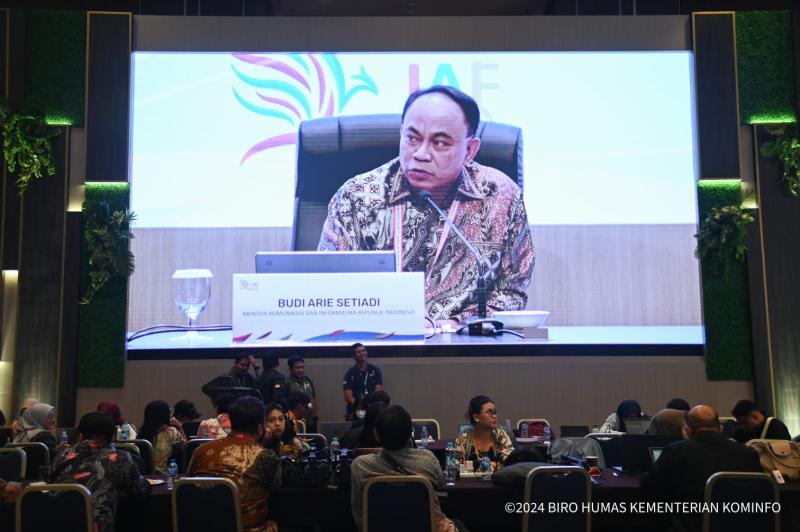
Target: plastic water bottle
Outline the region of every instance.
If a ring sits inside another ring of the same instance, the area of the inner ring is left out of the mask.
[[[520,427],[520,437],[523,438],[528,438],[529,434],[529,428],[528,423],[522,423]]]
[[[126,422],[126,423],[122,424],[121,428],[120,429],[120,434],[119,438],[121,441],[125,441],[130,440],[131,429],[130,424]]]
[[[491,480],[492,470],[491,463],[488,456],[484,456],[480,464],[481,476],[482,480]]]
[[[69,439],[66,431],[62,431],[60,434],[58,442],[60,444],[67,444],[69,443]]]
[[[332,462],[338,462],[340,458],[341,451],[340,442],[338,441],[338,437],[333,437],[333,438],[329,446],[330,453],[330,457]]]
[[[171,459],[167,471],[166,488],[169,492],[174,488],[174,481],[177,476],[178,472],[178,467],[175,459]]]
[[[459,466],[455,448],[453,442],[448,442],[445,452],[445,479],[447,483],[454,483],[457,478],[459,470]]]
[[[426,426],[421,427],[420,436],[420,442],[419,447],[422,448],[426,448],[428,443],[429,434]]]
[[[505,425],[504,427],[506,432],[510,437],[513,433],[512,428],[511,421],[510,419],[506,419],[505,421]]]
[[[551,441],[552,434],[549,425],[545,425],[543,429],[543,441],[548,445]]]

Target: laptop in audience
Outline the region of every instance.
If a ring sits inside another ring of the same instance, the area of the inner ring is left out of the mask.
[[[621,459],[623,471],[631,473],[640,473],[649,470],[652,460],[649,448],[662,448],[669,444],[681,440],[678,437],[665,435],[651,435],[645,434],[639,435],[627,434],[620,438],[620,443]]]
[[[635,418],[626,418],[625,421],[626,433],[629,434],[636,435],[647,434],[651,421],[650,419],[639,417]]]
[[[560,437],[575,437],[582,438],[589,434],[589,426],[579,426],[561,425],[560,430]]]
[[[333,437],[337,437],[341,442],[343,434],[351,428],[353,422],[345,421],[340,422],[318,422],[318,431],[325,436],[329,443]]]
[[[655,463],[657,461],[661,454],[663,450],[663,448],[659,447],[650,447],[648,450],[650,454],[651,459],[651,463]]]

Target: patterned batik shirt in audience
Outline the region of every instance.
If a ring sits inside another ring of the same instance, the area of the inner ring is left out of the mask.
[[[203,420],[198,428],[197,437],[205,439],[219,439],[227,437],[231,431],[231,424],[229,416],[227,413],[223,413],[214,418]]]
[[[246,532],[256,532],[278,530],[274,523],[268,520],[268,507],[267,502],[270,491],[280,486],[280,461],[274,452],[265,448],[252,437],[246,434],[234,432],[228,437],[204,444],[195,451],[188,469],[188,474],[194,476],[204,476],[223,477],[231,480],[238,486],[244,528]]]
[[[97,440],[85,440],[70,448],[65,449],[57,455],[51,469],[51,480],[56,483],[78,483],[88,488],[92,494],[93,510],[95,524],[97,532],[113,532],[115,523],[116,505],[119,493],[125,493],[132,496],[144,496],[150,492],[150,486],[127,451],[114,449],[110,443]]]
[[[318,247],[319,251],[394,250],[404,271],[425,273],[426,311],[433,320],[455,319],[460,321],[477,314],[477,302],[474,292],[478,275],[476,259],[455,234],[449,230],[437,212],[413,190],[403,173],[398,158],[380,167],[348,180],[331,199]],[[526,308],[527,292],[534,265],[534,250],[521,189],[507,175],[496,169],[473,162],[465,165],[454,187],[455,191],[447,215],[478,251],[486,268],[487,306],[496,310],[518,310]],[[396,235],[395,228],[399,225],[401,235]]]
[[[495,428],[492,432],[493,445],[488,454],[490,460],[499,462],[501,465],[514,450],[513,442],[508,434],[501,428]],[[476,453],[474,448],[473,435],[472,430],[466,430],[457,436],[454,445],[458,458],[467,462],[478,460],[481,453]]]
[[[155,472],[163,475],[167,474],[168,463],[173,451],[173,446],[186,440],[182,433],[172,426],[167,426],[156,435],[153,447],[153,468]]]

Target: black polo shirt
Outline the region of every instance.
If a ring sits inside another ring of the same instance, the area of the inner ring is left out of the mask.
[[[374,392],[377,385],[382,385],[382,376],[381,371],[378,367],[368,363],[366,371],[362,373],[355,365],[346,372],[343,382],[343,390],[352,390],[357,403],[359,399]],[[348,403],[347,408],[348,415],[354,413],[354,407]]]

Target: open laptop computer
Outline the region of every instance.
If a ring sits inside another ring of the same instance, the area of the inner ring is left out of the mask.
[[[395,253],[391,251],[344,251],[340,252],[257,252],[255,256],[255,273],[354,273],[377,272],[392,272],[396,271]]]
[[[679,437],[664,435],[642,435],[626,434],[620,438],[620,453],[623,471],[631,473],[640,473],[649,470],[652,463],[650,448],[662,448],[669,444],[680,440]]]
[[[649,418],[640,418],[625,418],[625,425],[627,434],[638,435],[647,434],[651,421]]]

